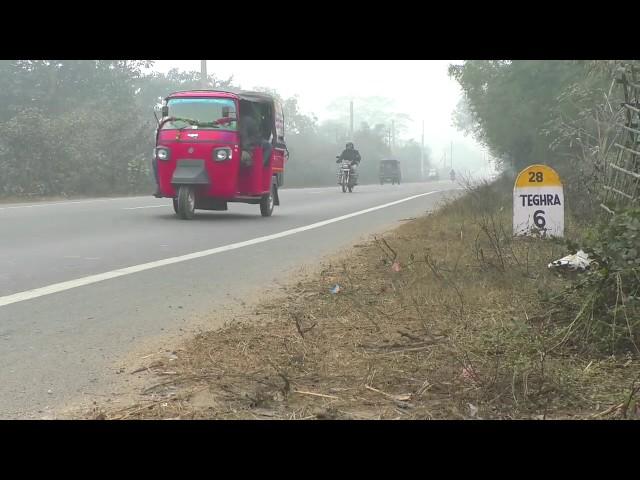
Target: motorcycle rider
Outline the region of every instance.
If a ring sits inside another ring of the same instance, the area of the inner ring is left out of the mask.
[[[336,163],[340,163],[342,160],[346,160],[350,162],[351,171],[355,178],[357,174],[357,167],[361,161],[361,157],[358,150],[355,149],[353,142],[348,142],[345,147],[341,155],[336,157],[337,158]]]
[[[454,170],[452,168],[450,172],[450,177],[451,181],[455,181],[455,179],[456,175]]]

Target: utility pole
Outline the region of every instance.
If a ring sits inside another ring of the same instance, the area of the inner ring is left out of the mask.
[[[201,60],[201,80],[202,88],[206,88],[208,83],[207,66],[206,60]]]
[[[353,141],[354,123],[354,118],[353,101],[350,101],[350,128],[349,132],[350,136],[350,141]]]
[[[395,148],[395,122],[396,121],[392,120],[391,133],[391,149],[392,153]]]
[[[421,180],[424,180],[425,176],[424,153],[424,119],[422,122],[422,127],[421,148]]]

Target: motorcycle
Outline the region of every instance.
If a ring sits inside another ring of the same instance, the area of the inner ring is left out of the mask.
[[[353,188],[355,185],[355,174],[352,169],[351,161],[347,160],[342,160],[342,162],[338,172],[338,183],[341,187],[344,194],[348,191],[352,194]],[[339,159],[341,157],[335,157]]]
[[[450,179],[451,181],[455,181],[456,177],[455,171],[451,170],[450,175]]]

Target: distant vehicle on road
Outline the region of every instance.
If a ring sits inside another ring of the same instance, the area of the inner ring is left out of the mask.
[[[380,184],[382,185],[386,182],[390,182],[393,184],[400,184],[401,178],[401,174],[400,163],[398,160],[389,159],[380,161],[379,174]]]
[[[433,168],[431,168],[428,172],[427,179],[430,180],[437,180],[439,179],[439,175],[437,169]]]

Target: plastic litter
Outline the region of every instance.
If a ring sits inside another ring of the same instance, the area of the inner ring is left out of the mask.
[[[580,250],[575,254],[566,256],[558,260],[552,262],[548,264],[548,268],[553,269],[575,271],[583,271],[588,269],[593,260],[589,258],[588,254],[581,250]]]
[[[332,294],[336,294],[341,291],[341,289],[340,285],[336,284],[335,286],[330,289],[330,291]]]

